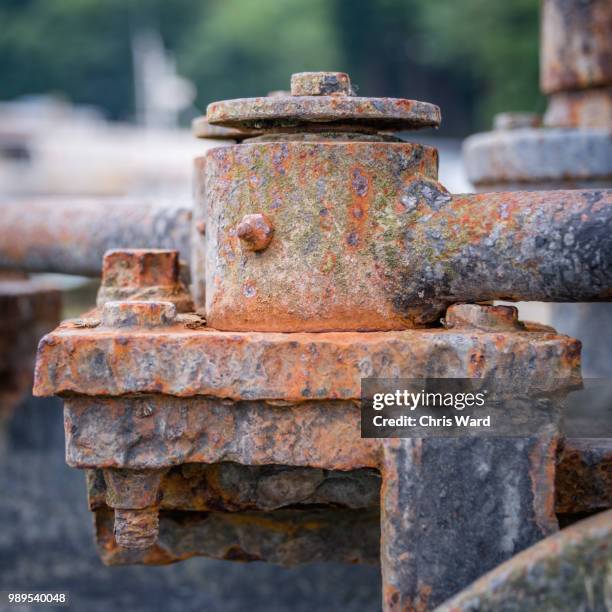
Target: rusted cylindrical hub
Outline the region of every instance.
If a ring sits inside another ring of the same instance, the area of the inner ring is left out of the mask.
[[[399,238],[399,215],[416,207],[416,198],[410,189],[416,177],[430,182],[432,191],[437,191],[437,152],[429,147],[404,142],[378,132],[380,128],[437,125],[440,111],[433,105],[405,100],[362,98],[353,96],[349,76],[343,73],[301,73],[292,76],[290,96],[227,101],[211,105],[208,110],[209,122],[241,128],[265,128],[265,135],[240,145],[211,150],[196,167],[196,174],[205,174],[204,185],[207,210],[206,245],[206,309],[209,325],[219,329],[262,330],[389,329],[407,326],[385,287],[395,254],[389,236]]]

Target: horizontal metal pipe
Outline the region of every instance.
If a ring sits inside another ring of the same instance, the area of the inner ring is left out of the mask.
[[[486,193],[449,196],[445,203],[433,193],[426,196],[420,213],[406,224],[401,249],[401,271],[396,280],[401,302],[421,315],[424,322],[433,320],[433,315],[445,304],[500,299],[569,302],[612,301],[612,190],[562,191]]]
[[[101,271],[103,254],[106,250],[114,248],[161,248],[178,250],[185,261],[189,261],[191,206],[176,204],[164,204],[149,200],[114,198],[86,198],[80,199],[39,198],[23,200],[0,201],[0,268],[19,269],[31,272],[54,272],[92,276],[98,276]]]

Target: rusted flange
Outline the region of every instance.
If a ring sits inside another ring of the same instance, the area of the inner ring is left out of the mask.
[[[216,125],[211,125],[207,120],[205,116],[194,118],[191,125],[192,129],[192,133],[196,138],[214,140],[223,140],[239,142],[243,141],[244,139],[260,135],[262,131],[224,127]]]
[[[399,130],[438,126],[441,120],[439,107],[429,103],[404,99],[358,97],[353,95],[348,75],[341,73],[320,72],[316,73],[300,73],[292,76],[291,96],[246,98],[214,102],[208,106],[206,118],[211,125],[244,129],[267,129],[305,127],[324,124],[328,126],[351,126],[357,130],[362,127],[389,130]]]

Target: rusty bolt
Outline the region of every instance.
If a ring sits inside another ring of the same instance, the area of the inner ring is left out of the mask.
[[[104,257],[102,279],[103,284],[119,287],[129,287],[162,285],[172,285],[178,281],[179,261],[178,251],[157,249],[117,249],[107,251]]]
[[[154,545],[157,539],[159,531],[159,512],[158,505],[141,509],[115,509],[114,528],[115,539],[117,543],[121,548],[130,549],[145,549]]]
[[[137,326],[150,327],[157,327],[171,324],[174,320],[176,316],[176,306],[170,302],[144,301],[118,301],[105,303],[102,312],[102,325],[109,327],[133,327]]]
[[[157,539],[159,530],[159,509],[160,485],[164,470],[139,471],[123,469],[105,469],[103,473],[107,489],[106,494],[106,503],[115,510],[114,525],[114,533],[117,544],[122,548],[135,549],[141,549],[148,548],[154,544]]]
[[[348,96],[353,94],[350,79],[348,74],[339,72],[302,72],[291,75],[291,96],[316,96],[343,95]]]
[[[518,320],[518,311],[516,307],[512,306],[496,306],[485,304],[456,304],[451,306],[447,309],[445,318],[443,321],[446,328],[451,329],[472,329],[495,332],[498,331],[519,331],[525,329],[523,323]]]
[[[267,248],[272,239],[274,231],[272,224],[265,214],[259,213],[245,215],[242,220],[237,226],[236,233],[247,249],[254,251],[261,251]]]
[[[97,298],[97,307],[102,307],[106,302],[127,300],[146,301],[168,301],[173,303],[179,312],[187,312],[193,310],[193,303],[184,281],[181,277],[181,263],[178,251],[157,249],[119,249],[109,251],[104,255],[102,281]]]

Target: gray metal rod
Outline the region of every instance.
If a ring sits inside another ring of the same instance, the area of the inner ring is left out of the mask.
[[[98,198],[67,199],[62,197],[0,201],[0,268],[19,269],[30,272],[54,272],[92,276],[98,276],[101,271],[103,254],[106,250],[114,248],[161,248],[178,250],[185,261],[189,261],[190,245],[191,205],[163,204],[148,199]]]

